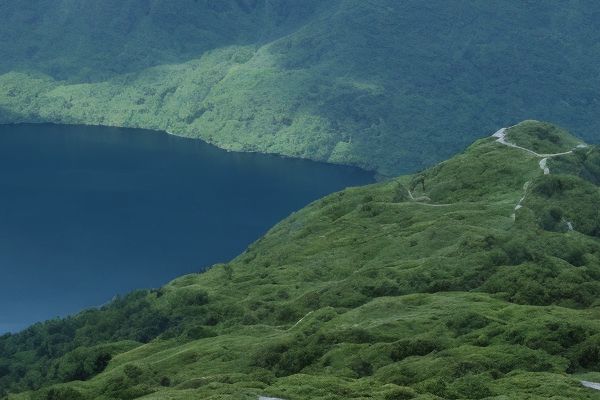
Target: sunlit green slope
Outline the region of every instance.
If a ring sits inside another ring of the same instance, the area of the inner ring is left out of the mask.
[[[275,153],[339,163],[354,164],[392,176],[429,166],[462,150],[483,132],[527,118],[552,119],[589,141],[598,141],[600,105],[599,48],[600,32],[596,29],[600,3],[577,0],[566,2],[483,1],[313,0],[108,0],[92,3],[82,0],[7,0],[0,3],[0,122],[31,121],[114,125],[168,130],[179,135],[199,137],[226,149]]]
[[[378,184],[335,193],[290,216],[229,264],[215,266],[205,273],[181,277],[158,290],[140,291],[72,318],[39,324],[21,333],[0,338],[0,388],[15,392],[43,386],[42,390],[7,396],[12,399],[256,399],[261,394],[289,399],[600,399],[600,392],[581,386],[580,380],[600,381],[600,151],[548,124],[528,121],[478,141],[455,157],[421,173]],[[547,175],[539,164],[546,158]]]

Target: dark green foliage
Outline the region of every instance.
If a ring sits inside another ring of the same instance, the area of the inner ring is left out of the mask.
[[[431,339],[404,339],[406,340],[401,340],[392,344],[392,348],[390,356],[393,361],[400,361],[408,357],[415,356],[424,356],[433,352],[436,351],[442,350],[444,346],[438,341]]]
[[[384,400],[407,400],[415,398],[417,394],[413,389],[404,387],[399,387],[391,389],[384,394]]]
[[[182,308],[196,306],[200,306],[208,303],[208,295],[205,291],[192,289],[188,290],[183,288],[173,302],[175,307]]]
[[[594,24],[600,12],[600,3],[590,1],[542,2],[507,0],[499,3],[483,1],[313,0],[180,0],[173,2],[153,0],[106,0],[89,5],[85,0],[30,0],[25,7],[20,0],[6,0],[0,3],[0,122],[39,121],[112,125],[167,130],[184,136],[199,137],[230,150],[257,151],[357,165],[390,175],[419,169],[446,158],[468,145],[475,138],[526,118],[551,119],[592,140],[597,140],[600,80],[595,67],[600,64],[600,35]],[[534,125],[526,130],[528,143],[540,151],[563,146],[558,129]]]
[[[598,187],[590,182],[578,177],[567,175],[549,175],[534,181],[530,197],[526,199],[526,204],[534,210],[538,216],[541,227],[547,230],[558,231],[568,231],[568,221],[578,231],[588,235],[600,237],[600,208],[596,205],[600,204],[600,191]]]
[[[126,364],[120,372],[111,376],[106,383],[102,390],[103,394],[109,398],[114,398],[122,400],[126,400],[135,399],[153,392],[152,386],[166,387],[162,384],[167,382],[164,377],[158,377],[156,372],[147,367],[144,367],[133,364]]]
[[[559,174],[564,174],[575,175],[587,180],[596,185],[600,185],[600,150],[596,147],[577,148],[571,157],[562,157],[551,161],[552,170]]]
[[[194,340],[216,336],[216,333],[212,330],[206,327],[200,326],[191,326],[186,332],[187,339],[188,338]]]
[[[490,322],[485,316],[472,312],[466,312],[468,313],[455,314],[452,319],[448,322],[447,326],[457,335],[460,336],[483,328],[487,326]]]
[[[58,380],[64,382],[75,380],[85,380],[94,375],[104,370],[107,366],[112,356],[109,352],[101,348],[92,349],[88,348],[80,348],[66,354],[61,358],[56,368],[56,375]]]
[[[167,387],[171,386],[171,381],[169,377],[165,376],[160,379],[160,385],[164,387]]]
[[[501,268],[487,280],[482,289],[494,293],[499,293],[507,300],[521,304],[533,304],[538,305],[559,304],[569,306],[591,306],[600,295],[600,282],[586,268],[576,269],[564,266],[554,260],[548,259],[539,264],[526,263],[521,265]]]
[[[359,379],[360,378],[373,375],[373,366],[367,361],[359,359],[356,359],[351,362],[350,367]]]
[[[84,400],[85,398],[81,393],[76,390],[66,387],[68,388],[53,388],[43,391],[41,391],[38,395],[34,396],[33,400]]]
[[[470,374],[453,381],[446,389],[446,397],[452,399],[481,399],[489,397],[493,395],[491,388],[491,382],[492,380],[490,376],[485,374],[474,375]]]
[[[308,0],[300,2],[280,0],[270,1],[223,0],[218,2],[209,0],[185,0],[167,4],[160,1],[127,0],[123,1],[109,0],[93,5],[79,2],[36,0],[25,7],[17,2],[3,2],[0,8],[2,23],[0,34],[3,43],[1,49],[3,57],[0,63],[0,72],[29,69],[33,60],[37,70],[60,80],[81,81],[92,81],[165,63],[186,61],[212,49],[233,44],[251,43],[286,33],[312,16],[319,7],[318,2]],[[38,41],[26,42],[34,38]],[[152,46],[148,46],[148,40],[152,42]]]
[[[71,318],[34,325],[18,335],[5,335],[0,341],[0,359],[16,361],[0,363],[0,367],[4,372],[0,377],[0,386],[15,389],[37,388],[41,384],[51,382],[64,382],[74,380],[85,380],[105,369],[113,354],[146,342],[173,328],[174,324],[178,319],[175,312],[165,312],[155,308],[155,301],[159,294],[149,291],[136,291],[123,298],[117,298],[101,309],[85,311],[76,318]],[[181,310],[199,304],[205,304],[207,300],[206,292],[187,290],[174,297],[174,310]],[[185,332],[190,339],[215,336],[210,330],[195,325]],[[16,360],[22,359],[26,353],[28,362],[26,367]],[[129,341],[118,344],[98,345],[96,344]],[[184,328],[180,325],[178,331]]]
[[[278,343],[274,343],[258,350],[253,359],[253,365],[273,371],[276,376],[285,376],[300,372],[306,367],[310,365],[322,356],[331,345],[331,343],[323,342],[313,337],[300,336],[295,337]]]
[[[587,339],[580,347],[578,351],[576,360],[581,367],[588,369],[597,371],[600,367],[600,335],[597,334]]]

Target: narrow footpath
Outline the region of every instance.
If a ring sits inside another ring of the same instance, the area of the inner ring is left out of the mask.
[[[588,147],[586,144],[579,144],[573,149],[565,152],[545,154],[541,154],[534,151],[507,141],[508,128],[501,128],[491,136],[497,138],[496,142],[506,146],[522,150],[536,157],[540,158],[539,167],[545,176],[550,174],[550,170],[548,166],[548,160],[555,157],[572,154],[576,148]],[[514,212],[511,216],[514,221],[516,218],[516,211],[522,208],[522,204],[526,197],[528,188],[532,181],[527,181],[523,187],[524,193],[514,208]],[[564,221],[571,232],[573,229],[573,224],[569,221]]]

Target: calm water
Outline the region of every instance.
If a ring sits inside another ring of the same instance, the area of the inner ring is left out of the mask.
[[[118,293],[123,293],[135,288],[156,287],[179,275],[199,271],[212,264],[231,259],[278,221],[315,199],[342,188],[372,182],[372,174],[356,169],[266,155],[229,153],[201,142],[150,131],[97,127],[43,125],[0,125],[0,331],[17,330],[33,322],[75,312],[83,308],[102,304]]]

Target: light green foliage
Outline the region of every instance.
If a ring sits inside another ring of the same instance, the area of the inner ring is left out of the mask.
[[[230,150],[267,152],[361,166],[389,176],[419,170],[457,153],[480,135],[525,118],[552,119],[588,139],[597,141],[600,80],[595,67],[600,64],[600,38],[595,25],[600,3],[576,0],[568,2],[479,1],[315,0],[120,0],[106,0],[92,4],[82,0],[32,0],[25,6],[22,1],[10,0],[0,3],[0,122],[31,121],[113,125],[167,130],[179,135],[200,138]]]
[[[291,215],[231,262],[201,273],[182,277],[157,290],[135,292],[100,309],[87,311],[71,318],[38,324],[21,333],[0,338],[0,388],[15,392],[41,388],[36,391],[10,395],[8,399],[256,399],[259,394],[295,399],[598,399],[598,393],[580,385],[579,378],[597,379],[600,361],[600,240],[592,228],[566,230],[544,225],[545,209],[559,206],[569,218],[597,212],[598,186],[569,172],[544,176],[534,155],[487,139],[478,141],[461,154],[422,173],[332,194]],[[592,147],[585,152],[561,156],[570,170],[596,171]],[[110,363],[92,378],[98,354],[111,354]],[[511,218],[526,181],[531,181],[523,207]],[[537,123],[542,139],[557,132],[553,126]],[[571,142],[575,139],[560,130],[559,141]],[[82,369],[85,381],[70,381]],[[514,140],[527,140],[515,131]]]

